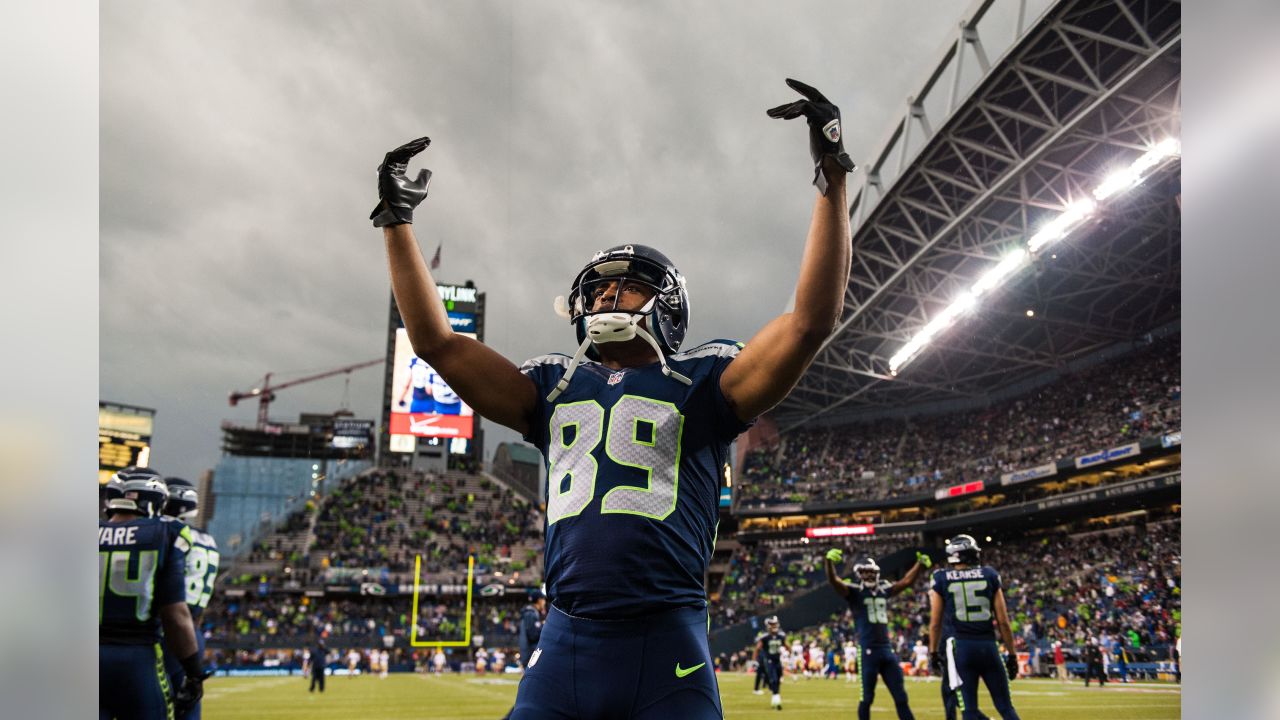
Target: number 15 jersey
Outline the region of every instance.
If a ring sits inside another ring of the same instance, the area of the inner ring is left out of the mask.
[[[994,613],[993,609],[995,594],[1001,587],[1000,575],[991,567],[981,566],[964,569],[941,569],[934,572],[931,586],[944,600],[944,626],[954,630],[954,637],[959,639],[996,640],[993,623]]]
[[[634,618],[680,607],[706,607],[704,576],[715,541],[720,483],[730,443],[752,423],[739,421],[719,387],[720,376],[743,345],[719,340],[668,357],[669,367],[693,380],[688,386],[662,374],[660,363],[615,371],[597,362],[583,361],[566,390],[550,404],[545,399],[564,373],[571,358],[561,355],[540,356],[525,363],[520,369],[536,383],[538,404],[527,440],[539,448],[547,463],[545,578],[550,599],[562,611],[585,618],[607,619]]]

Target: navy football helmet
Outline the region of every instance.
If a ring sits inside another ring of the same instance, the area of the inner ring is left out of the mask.
[[[632,244],[618,246],[596,253],[574,279],[567,299],[563,296],[556,298],[555,311],[573,325],[580,346],[557,388],[546,398],[551,401],[563,391],[583,356],[599,361],[600,356],[594,345],[610,342],[628,341],[638,336],[650,344],[657,353],[664,374],[688,385],[692,380],[668,368],[666,357],[679,349],[686,335],[689,318],[689,300],[684,277],[664,254],[649,246]],[[619,309],[623,287],[637,285],[645,288],[653,295],[641,309]],[[612,289],[613,303],[595,310],[596,298],[605,296]]]
[[[117,512],[131,512],[147,517],[155,517],[160,514],[168,498],[168,490],[163,477],[153,469],[131,466],[117,472],[108,484],[107,515],[112,515]]]
[[[860,580],[863,586],[869,588],[873,588],[877,586],[880,578],[880,568],[874,559],[870,556],[866,556],[856,562],[853,568],[855,574]]]
[[[165,482],[167,487],[168,495],[163,511],[164,515],[177,518],[187,523],[191,523],[195,518],[199,505],[198,491],[190,481],[177,477],[166,477]]]
[[[966,534],[960,534],[948,540],[945,550],[949,564],[978,564],[980,557],[981,549],[973,537]]]
[[[778,630],[780,626],[780,622],[776,615],[775,616],[771,616],[765,619],[765,627],[767,631],[774,632]]]

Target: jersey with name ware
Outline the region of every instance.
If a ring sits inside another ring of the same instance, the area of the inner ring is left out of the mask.
[[[738,420],[719,386],[720,377],[742,345],[719,340],[668,357],[669,367],[693,380],[688,386],[662,374],[660,363],[614,371],[598,362],[582,362],[567,389],[550,404],[545,399],[564,374],[571,358],[561,355],[542,356],[526,362],[520,369],[536,382],[538,405],[526,439],[542,450],[548,466],[545,573],[549,598],[563,612],[587,618],[633,618],[681,607],[706,608],[703,578],[714,544],[721,477],[730,442],[751,424]]]
[[[185,600],[184,579],[185,556],[191,545],[190,530],[183,524],[165,522],[158,518],[139,518],[123,523],[99,522],[99,564],[100,570],[99,643],[114,645],[150,645],[161,641],[161,630],[158,608]]]
[[[885,580],[879,580],[875,587],[868,588],[860,584],[850,585],[846,600],[854,616],[859,645],[863,648],[889,646],[887,602],[890,596],[888,590],[893,584]]]
[[[940,569],[933,574],[932,587],[944,600],[943,624],[947,631],[943,635],[964,639],[995,640],[993,605],[996,591],[1001,588],[1000,576],[993,568],[983,566],[964,569]]]

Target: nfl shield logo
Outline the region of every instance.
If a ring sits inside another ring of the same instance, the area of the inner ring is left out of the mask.
[[[625,372],[620,371],[612,373],[608,379],[607,384],[611,386],[615,385],[622,381]]]
[[[829,141],[834,142],[839,142],[841,136],[839,122],[839,118],[829,121],[823,128],[823,132]]]

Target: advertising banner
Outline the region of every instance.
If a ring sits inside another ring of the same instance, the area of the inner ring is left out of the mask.
[[[981,492],[985,486],[984,481],[975,481],[963,484],[940,489],[935,492],[935,498],[940,499],[953,498],[977,492]]]
[[[1134,457],[1140,454],[1139,443],[1131,443],[1126,445],[1115,447],[1075,458],[1075,468],[1083,468],[1101,464],[1124,458]]]
[[[815,538],[866,535],[873,535],[876,528],[872,525],[853,525],[851,526],[839,526],[812,528],[807,528],[805,532],[806,537]]]
[[[1048,463],[1035,467],[1002,474],[1001,479],[1001,485],[1009,485],[1040,478],[1052,476],[1057,474],[1057,468],[1056,463]]]
[[[1182,431],[1177,432],[1168,434],[1162,436],[1161,441],[1162,447],[1167,448],[1182,445]]]

